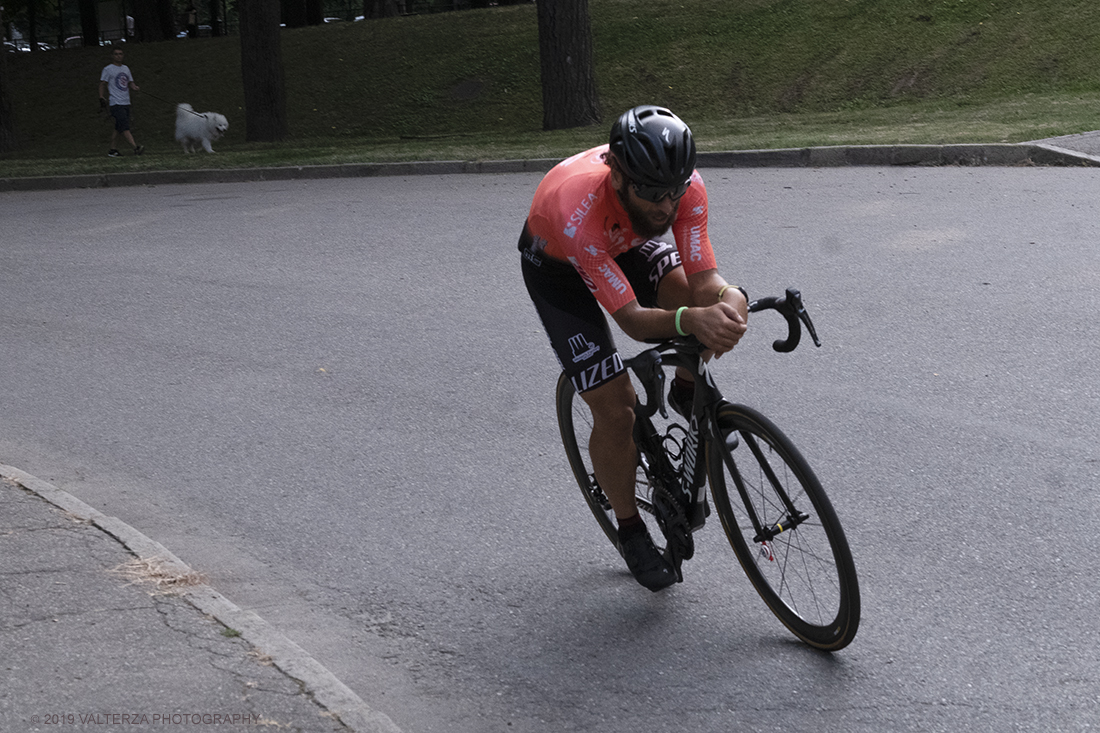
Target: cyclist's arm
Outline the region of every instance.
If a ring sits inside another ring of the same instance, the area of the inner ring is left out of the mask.
[[[685,311],[681,319],[681,328],[696,336],[700,341],[713,349],[717,357],[730,350],[736,345],[747,330],[748,310],[747,298],[735,287],[725,287],[729,284],[719,275],[716,269],[709,269],[688,275],[688,282],[694,306]]]
[[[733,348],[745,332],[747,325],[747,305],[739,290],[731,288],[724,293],[722,302],[718,302],[717,294],[724,281],[713,287],[710,306],[690,306],[681,314],[680,327],[684,332],[695,336],[719,355]],[[635,298],[617,310],[611,315],[627,335],[636,340],[668,338],[678,335],[676,328],[676,311],[642,307]],[[694,286],[694,280],[709,287],[713,284],[712,279],[693,276],[688,281]],[[692,288],[697,302],[703,297],[701,288]]]
[[[688,282],[692,295],[694,305],[704,307],[715,304],[720,301],[733,306],[741,315],[743,320],[747,323],[748,311],[748,302],[744,294],[736,286],[729,286],[728,282],[718,274],[715,268],[688,275]]]
[[[678,334],[675,329],[675,312],[664,310],[660,308],[646,308],[639,304],[637,299],[633,299],[613,312],[612,316],[621,329],[634,340],[643,341],[650,339],[657,339],[670,338]],[[681,328],[685,326],[681,317]]]

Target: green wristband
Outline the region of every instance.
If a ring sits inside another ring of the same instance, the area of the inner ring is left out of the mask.
[[[687,310],[688,306],[682,306],[676,311],[675,322],[675,326],[677,333],[681,336],[688,336],[689,334],[682,329],[681,324],[681,319],[683,312]]]

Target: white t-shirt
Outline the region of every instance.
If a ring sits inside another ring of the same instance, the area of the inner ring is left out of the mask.
[[[107,82],[109,93],[109,105],[113,106],[130,104],[129,84],[133,81],[130,69],[125,65],[108,64],[103,70],[101,76],[101,81]]]

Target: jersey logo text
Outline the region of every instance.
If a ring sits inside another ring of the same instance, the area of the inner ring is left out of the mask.
[[[569,339],[569,344],[573,355],[572,359],[573,363],[578,363],[586,360],[597,353],[601,347],[588,341],[584,334],[579,333]]]
[[[624,370],[624,366],[621,357],[616,353],[585,369],[579,374],[570,379],[578,392],[583,392],[608,380]]]
[[[693,262],[697,262],[703,260],[701,239],[702,233],[702,226],[691,226],[689,242],[690,252],[689,259]]]
[[[627,291],[627,285],[605,264],[601,264],[598,269],[613,289],[621,294],[625,294]]]

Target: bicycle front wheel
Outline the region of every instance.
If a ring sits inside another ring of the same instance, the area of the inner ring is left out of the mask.
[[[848,645],[855,637],[860,617],[860,598],[854,563],[843,530],[822,487],[797,448],[763,415],[743,405],[723,404],[717,414],[719,433],[724,440],[711,442],[708,447],[708,471],[717,512],[741,566],[766,604],[787,628],[806,643],[823,650],[836,651]]]

